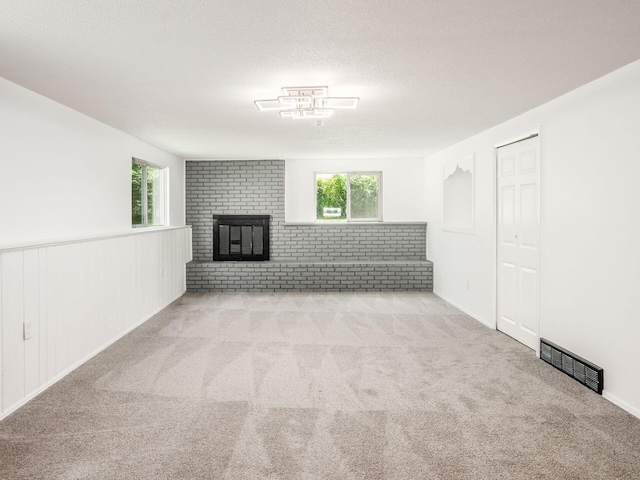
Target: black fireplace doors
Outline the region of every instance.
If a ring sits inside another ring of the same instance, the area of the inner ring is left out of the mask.
[[[269,215],[213,215],[213,261],[260,261],[269,260]]]

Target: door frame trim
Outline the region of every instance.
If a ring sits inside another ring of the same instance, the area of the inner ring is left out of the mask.
[[[533,133],[526,137],[519,138],[519,139],[508,142],[509,143],[500,144],[496,146],[496,150],[513,144],[528,140],[537,137],[539,137],[539,133],[535,132],[537,133]]]

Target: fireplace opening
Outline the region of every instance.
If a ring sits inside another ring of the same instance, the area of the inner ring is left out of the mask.
[[[269,260],[269,215],[213,215],[213,261],[260,261]]]

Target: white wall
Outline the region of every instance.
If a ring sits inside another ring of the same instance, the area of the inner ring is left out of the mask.
[[[495,228],[495,146],[539,130],[542,156],[541,207],[542,229],[540,335],[603,367],[605,372],[605,397],[640,417],[640,383],[636,372],[640,361],[640,322],[638,318],[640,307],[640,169],[640,65],[638,61],[542,106],[427,158],[425,162],[425,184],[428,228],[428,258],[435,263],[435,291],[488,325],[495,326]],[[469,154],[476,154],[476,231],[474,236],[441,231],[443,162]]]
[[[425,221],[424,192],[422,185],[424,164],[422,158],[402,158],[398,159],[286,159],[285,164],[285,221],[290,222],[315,222],[315,194],[314,173],[354,171],[383,171],[383,221],[388,222],[396,222]]]
[[[184,162],[176,156],[152,146],[24,88],[0,78],[0,245],[46,241],[131,231],[131,193],[130,180],[131,158],[136,157],[168,167],[170,171],[170,220],[172,225],[184,225]]]
[[[160,310],[184,293],[184,264],[191,259],[191,229],[186,227],[168,229],[154,230],[120,236],[106,237],[96,240],[68,242],[43,246],[0,250],[0,419]],[[23,338],[23,323],[31,321],[33,337]]]
[[[134,232],[131,226],[131,157],[137,157],[170,168],[170,220],[172,225],[184,225],[184,162],[177,157],[10,82],[0,78],[0,418],[8,413],[183,294],[185,287],[185,263],[191,259],[191,228],[139,229]],[[33,324],[33,338],[23,339],[23,323],[28,320]]]

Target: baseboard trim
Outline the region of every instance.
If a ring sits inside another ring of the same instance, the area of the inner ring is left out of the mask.
[[[108,341],[100,347],[66,369],[19,401],[12,405],[5,411],[0,413],[0,421],[5,418],[49,388],[67,375],[98,354],[147,321],[162,310],[184,295],[185,290],[174,298],[116,336]]]
[[[602,391],[602,396],[609,401],[619,407],[638,418],[640,418],[640,409],[637,408],[624,401],[618,397],[610,393],[606,389]]]
[[[495,330],[496,326],[492,323],[487,321],[483,318],[470,311],[464,307],[463,307],[456,302],[434,289],[433,293],[437,296],[474,319],[489,328]]]

